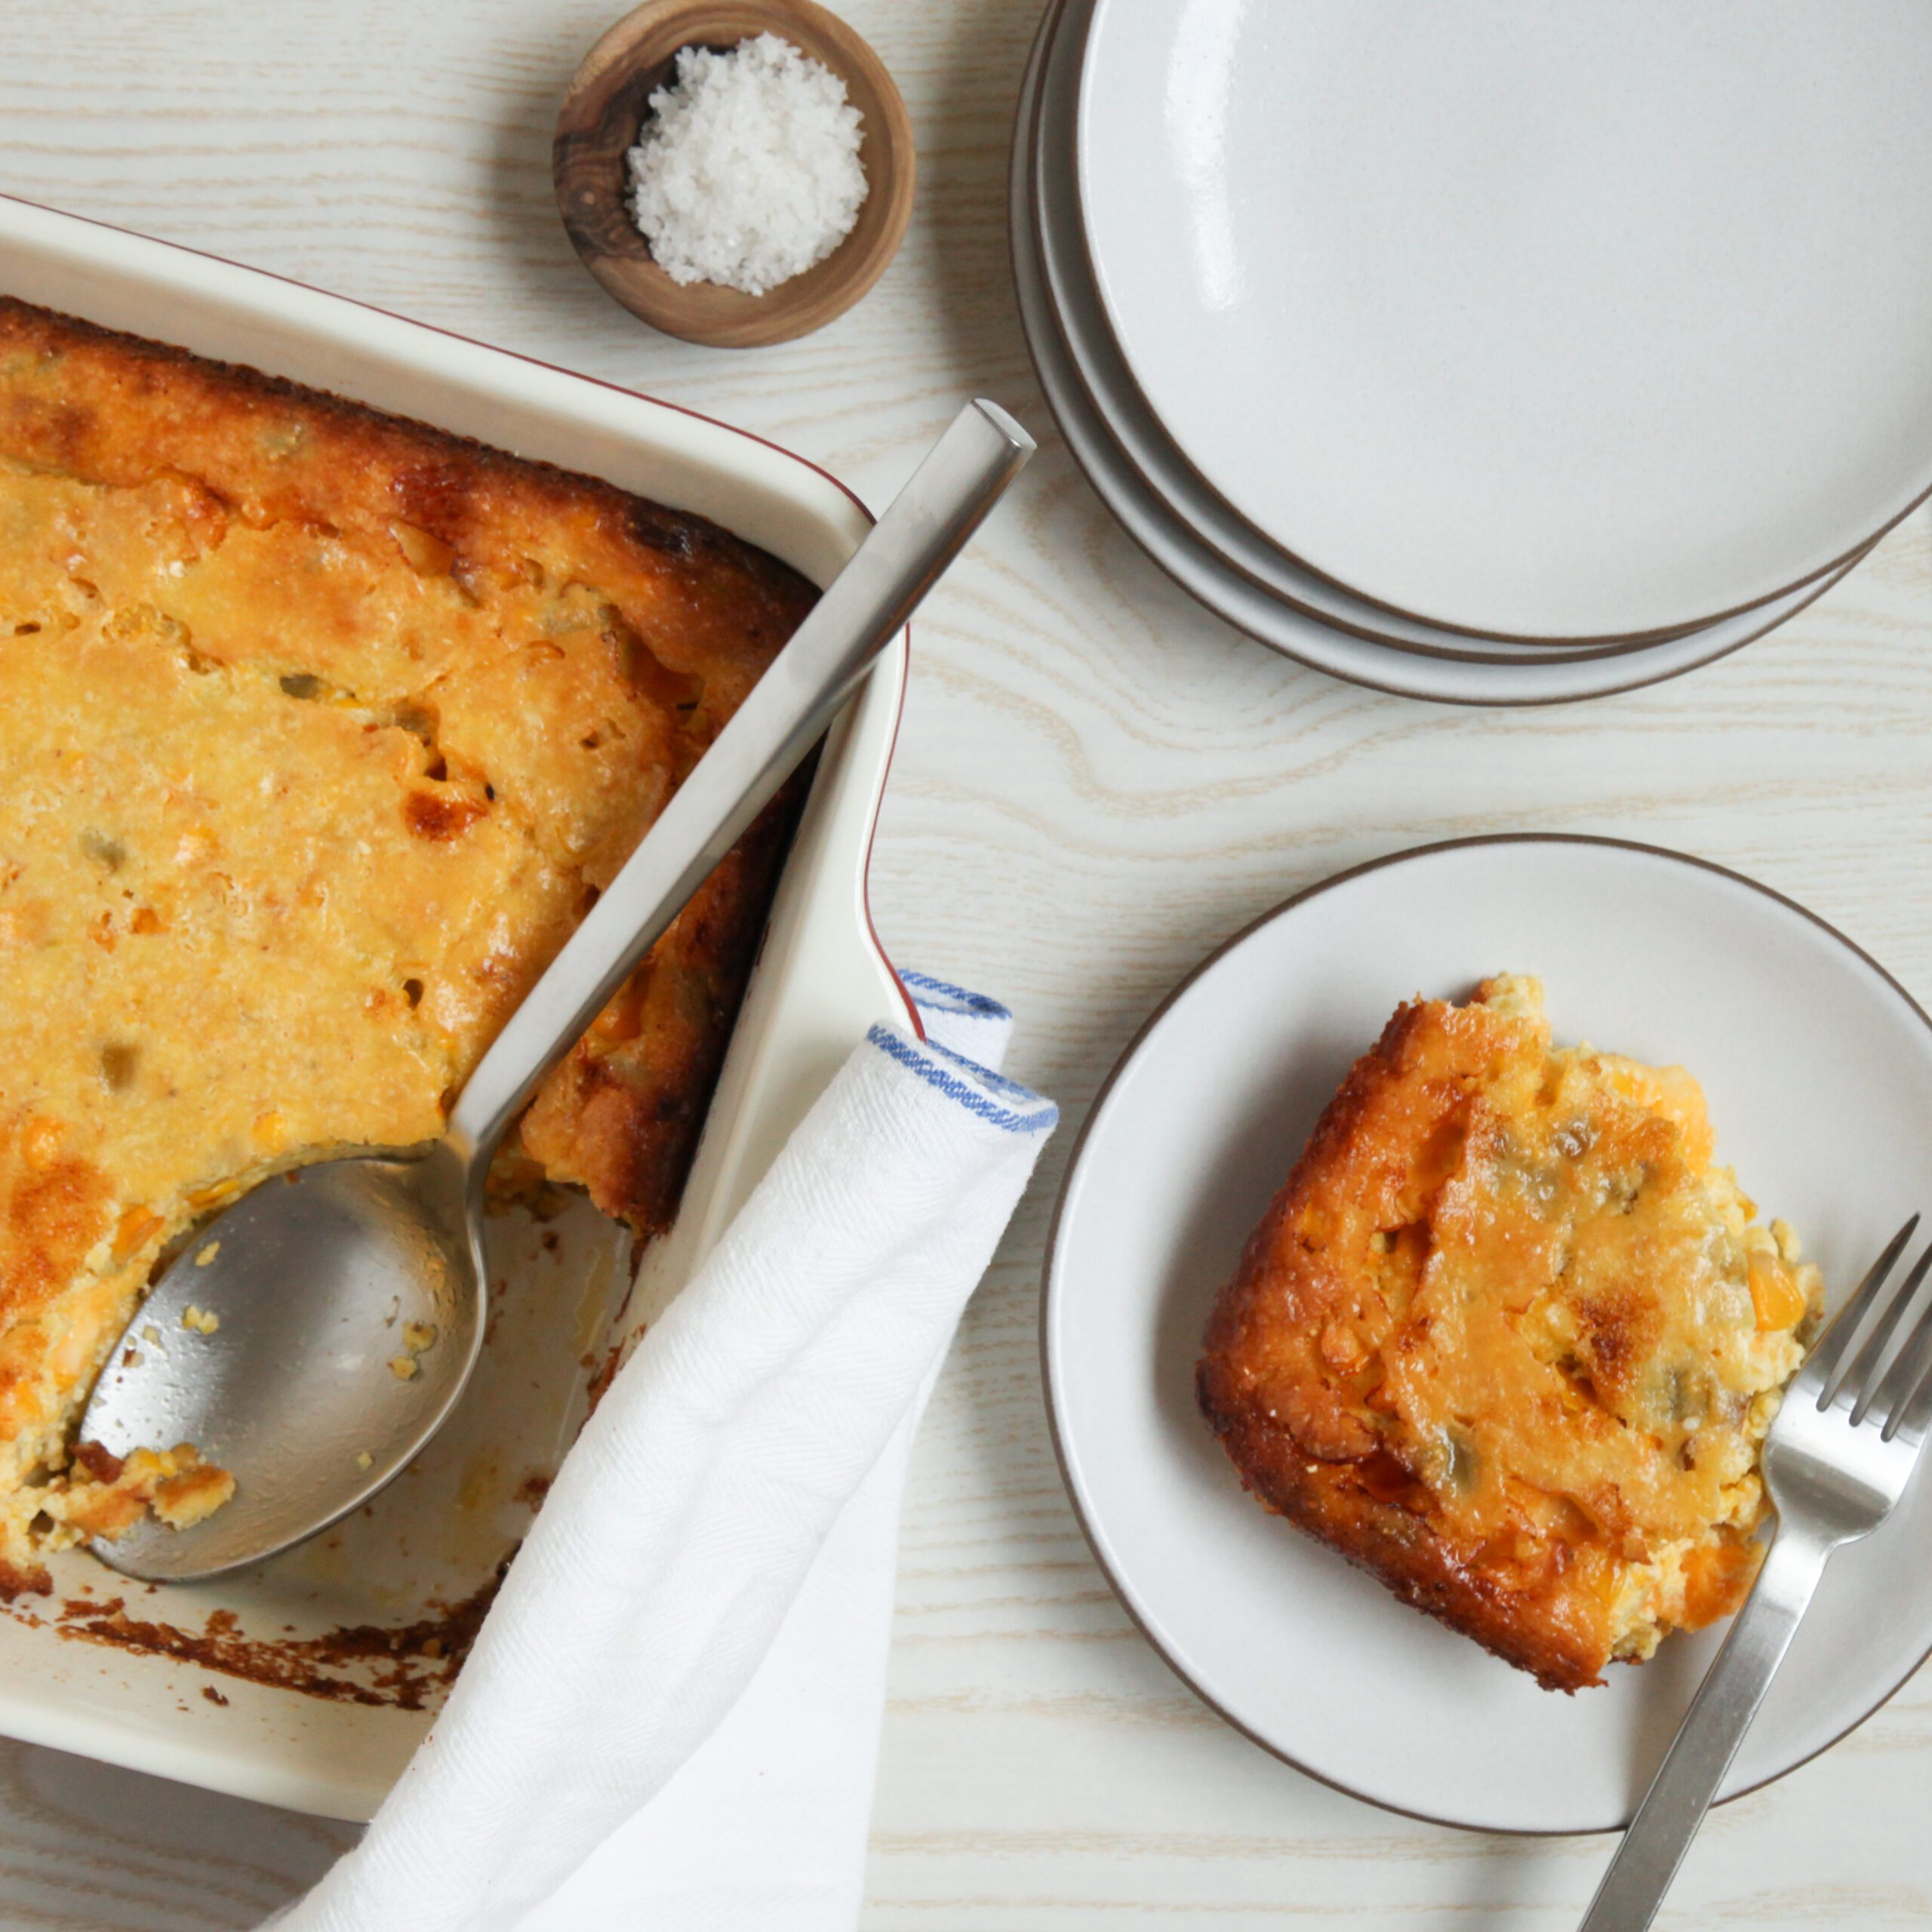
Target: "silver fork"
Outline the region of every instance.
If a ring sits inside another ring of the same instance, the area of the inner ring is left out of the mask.
[[[1767,1439],[1761,1466],[1777,1521],[1756,1583],[1693,1702],[1582,1922],[1579,1932],[1641,1932],[1650,1925],[1755,1714],[1835,1549],[1876,1529],[1899,1502],[1915,1470],[1932,1414],[1932,1306],[1918,1316],[1882,1376],[1878,1374],[1889,1344],[1932,1263],[1930,1247],[1884,1301],[1854,1360],[1840,1370],[1919,1220],[1915,1214],[1899,1230],[1792,1379]]]

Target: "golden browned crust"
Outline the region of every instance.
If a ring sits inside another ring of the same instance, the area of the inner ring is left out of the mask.
[[[383,533],[412,547],[417,531],[449,549],[451,566],[592,582],[636,632],[622,639],[622,670],[641,704],[677,712],[678,771],[689,768],[815,597],[798,574],[705,519],[563,471],[273,377],[0,297],[0,456],[114,486],[138,486],[165,472],[214,496],[208,512],[265,525],[283,520]],[[584,1184],[601,1208],[648,1234],[672,1217],[803,789],[795,785],[761,817],[539,1095],[521,1137],[549,1179]],[[87,1224],[88,1198],[102,1190],[78,1163],[59,1161],[18,1186],[7,1218],[23,1233],[15,1274],[0,1276],[0,1315],[23,1290],[45,1294],[67,1276],[98,1230]],[[412,792],[405,806],[411,831],[429,841],[452,838],[486,808],[482,801]],[[598,854],[608,875],[623,855]]]
[[[1710,1168],[1700,1102],[1687,1078],[1580,1051],[1552,1055],[1535,989],[1491,1003],[1496,983],[1469,1006],[1419,1001],[1401,1008],[1337,1093],[1211,1314],[1196,1378],[1200,1405],[1251,1493],[1377,1577],[1395,1593],[1556,1689],[1592,1684],[1613,1657],[1641,1658],[1666,1628],[1694,1626],[1734,1608],[1753,1573],[1760,1493],[1751,1468],[1816,1284],[1754,1227],[1725,1171]]]
[[[1424,1150],[1443,1145],[1493,1050],[1481,1020],[1437,1027],[1420,1003],[1399,1008],[1371,1051],[1358,1061],[1322,1115],[1307,1149],[1246,1246],[1235,1278],[1216,1303],[1196,1377],[1200,1404],[1249,1489],[1271,1507],[1377,1577],[1404,1601],[1459,1629],[1554,1688],[1593,1682],[1607,1648],[1592,1629],[1580,1632],[1534,1615],[1534,1605],[1470,1564],[1402,1505],[1415,1486],[1409,1472],[1382,1445],[1380,1428],[1336,1382],[1318,1346],[1327,1321],[1361,1305],[1348,1254],[1372,1231],[1417,1226],[1438,1182]],[[1343,1222],[1324,1236],[1314,1231],[1332,1214]]]
[[[583,1185],[600,1207],[647,1235],[669,1227],[753,959],[803,783],[795,780],[714,872],[639,969],[541,1090],[520,1121],[519,1144],[551,1181]]]
[[[798,574],[702,518],[329,395],[0,298],[0,1559],[23,1558],[24,1530],[66,1457],[61,1432],[165,1245],[259,1174],[361,1145],[410,1146],[432,1135],[480,1054],[809,608],[816,593]],[[569,1182],[647,1235],[671,1221],[804,789],[795,783],[743,838],[536,1097],[492,1178],[501,1189]]]
[[[816,593],[795,572],[700,516],[669,509],[603,481],[527,460],[325,393],[0,297],[0,454],[65,474],[128,488],[169,472],[192,481],[248,522],[260,526],[284,520],[384,533],[400,525],[449,547],[460,561],[515,576],[534,561],[549,572],[595,583],[635,626],[652,660],[628,667],[657,701],[679,702],[678,676],[702,679],[706,712],[698,734],[707,742],[792,630]]]

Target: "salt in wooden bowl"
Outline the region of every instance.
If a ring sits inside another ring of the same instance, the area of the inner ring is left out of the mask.
[[[654,327],[685,340],[720,347],[751,347],[789,340],[821,328],[848,309],[872,288],[895,253],[909,218],[916,163],[910,122],[897,87],[877,56],[851,28],[811,0],[648,0],[611,27],[589,52],[568,89],[558,119],[552,156],[555,193],[567,232],[590,272],[616,300]],[[770,31],[839,75],[861,118],[860,158],[869,187],[854,229],[823,261],[758,297],[706,281],[680,285],[659,266],[632,219],[626,157],[650,115],[649,96],[673,78],[677,52],[694,45],[721,51]]]

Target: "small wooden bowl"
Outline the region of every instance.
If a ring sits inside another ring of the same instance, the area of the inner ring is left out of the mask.
[[[614,298],[654,328],[688,340],[724,347],[755,347],[790,340],[817,330],[845,311],[874,285],[897,250],[910,216],[916,162],[910,122],[894,81],[866,43],[846,24],[811,0],[648,0],[605,32],[584,59],[564,100],[552,146],[555,192],[566,231],[589,271]],[[869,188],[854,230],[823,262],[756,297],[709,281],[679,285],[658,266],[631,219],[626,157],[649,113],[648,96],[672,76],[677,51],[694,44],[722,50],[769,30],[839,75],[862,118],[860,156]]]

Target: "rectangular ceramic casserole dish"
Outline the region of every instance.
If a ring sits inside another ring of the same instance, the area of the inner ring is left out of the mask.
[[[848,1050],[877,1020],[906,1023],[908,1008],[870,928],[864,870],[903,694],[907,651],[902,637],[836,723],[825,746],[674,1228],[648,1252],[633,1282],[626,1235],[581,1202],[544,1225],[518,1211],[492,1223],[492,1331],[478,1376],[456,1417],[410,1472],[341,1530],[260,1569],[199,1586],[132,1586],[78,1552],[54,1559],[53,1597],[19,1596],[0,1615],[0,1733],[263,1801],[350,1820],[369,1816],[428,1728],[457,1650],[584,1414],[593,1379],[682,1285]],[[0,197],[0,292],[316,387],[577,471],[713,520],[826,584],[869,527],[857,500],[804,460],[683,410],[198,253]]]

